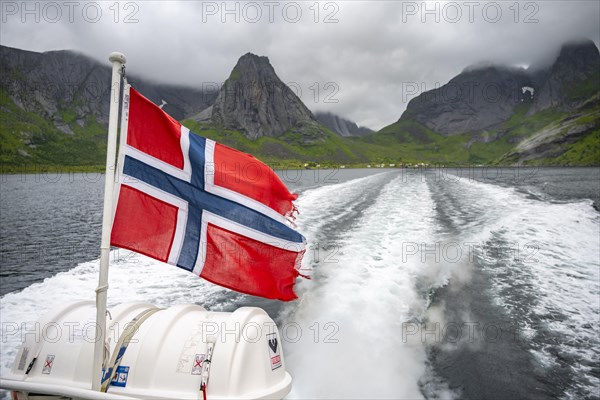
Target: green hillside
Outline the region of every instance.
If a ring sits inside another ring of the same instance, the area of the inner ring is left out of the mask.
[[[296,133],[290,130],[278,138],[266,137],[251,141],[240,131],[217,129],[188,119],[181,122],[192,131],[253,155],[269,164],[296,167],[319,164],[323,167],[336,165],[363,166],[369,164],[418,164],[470,165],[489,164],[513,165],[519,161],[518,144],[527,139],[553,131],[552,141],[541,147],[547,150],[541,157],[520,162],[527,165],[573,165],[588,166],[600,164],[600,111],[597,98],[575,112],[567,113],[554,110],[547,110],[528,116],[528,105],[519,106],[510,120],[495,129],[476,134],[467,133],[445,137],[414,121],[401,120],[384,128],[378,132],[364,137],[341,137],[325,128],[311,137],[310,132]],[[69,133],[60,130],[50,121],[33,112],[26,112],[0,91],[0,162],[5,173],[20,170],[24,167],[69,168],[74,170],[101,169],[105,161],[106,128],[90,117],[82,124],[75,121],[69,109],[61,110],[59,114]],[[581,130],[579,135],[567,135],[572,130]]]
[[[71,116],[75,114],[67,109],[58,111],[62,119],[68,128],[68,133],[61,131],[50,121],[33,112],[28,112],[19,107],[0,88],[0,162],[5,172],[9,172],[13,169],[26,166],[39,166],[82,167],[104,165],[106,156],[106,144],[107,130],[92,117],[87,118],[81,127]]]
[[[404,162],[415,162],[436,163],[452,165],[494,164],[511,165],[519,161],[516,150],[520,142],[552,130],[559,130],[558,135],[546,144],[548,148],[545,156],[521,162],[526,165],[572,165],[587,166],[600,165],[600,107],[585,107],[574,113],[565,113],[553,108],[528,116],[529,105],[523,105],[516,108],[513,116],[499,127],[479,133],[465,133],[446,137],[434,132],[417,122],[401,120],[384,128],[377,133],[363,139],[371,143],[393,147]],[[561,142],[560,137],[566,138],[570,132],[579,129],[582,135],[573,135]]]
[[[374,134],[359,138],[346,138],[338,136],[325,128],[327,135],[308,142],[306,136],[289,131],[277,138],[267,137],[251,140],[238,131],[211,128],[191,120],[181,122],[194,132],[255,156],[259,159],[272,165],[296,167],[319,164],[323,167],[340,165],[359,166],[370,164],[415,164],[419,163],[453,165],[503,164],[510,165],[517,161],[514,150],[519,142],[549,128],[560,128],[563,121],[573,117],[556,111],[547,111],[527,117],[524,107],[499,128],[476,135],[476,141],[470,133],[445,137],[413,121],[399,121]],[[60,131],[49,121],[32,112],[25,112],[4,96],[1,103],[0,158],[4,173],[26,167],[70,168],[76,170],[95,168],[101,169],[105,161],[106,128],[92,119],[87,120],[83,127],[73,121],[68,122],[68,109],[62,112],[72,134]],[[600,155],[600,129],[595,129],[570,142],[551,144],[556,149],[547,156],[524,162],[530,165],[579,165],[584,166],[599,165]],[[574,119],[576,125],[591,125],[600,126],[600,113],[597,109],[587,111]]]
[[[338,136],[325,127],[313,138],[305,132],[301,134],[291,131],[286,132],[278,138],[268,137],[261,137],[256,140],[248,139],[241,131],[217,129],[188,119],[181,122],[192,131],[221,143],[250,154],[268,163],[292,166],[302,166],[307,163],[317,163],[323,166],[344,164],[353,165],[359,165],[378,162],[399,162],[397,149],[377,143],[368,143],[356,138],[346,138]],[[322,134],[324,130],[326,134],[324,138]]]

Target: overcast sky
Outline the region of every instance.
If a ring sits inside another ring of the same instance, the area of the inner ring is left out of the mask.
[[[108,2],[27,2],[1,0],[0,42],[4,45],[35,51],[66,49],[77,50],[107,63],[107,54],[116,50],[126,53],[128,71],[159,81],[197,86],[224,82],[240,56],[247,52],[268,56],[280,78],[291,86],[312,111],[330,111],[373,129],[379,129],[397,120],[417,87],[428,90],[446,82],[468,65],[487,61],[525,66],[540,59],[551,57],[563,42],[575,38],[589,38],[600,43],[600,1],[533,1],[516,3],[512,1],[403,2],[397,1],[300,1],[294,2],[272,1],[240,2],[162,1]]]

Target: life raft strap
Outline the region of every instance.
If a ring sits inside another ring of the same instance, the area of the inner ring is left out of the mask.
[[[207,345],[207,353],[206,358],[203,362],[202,366],[201,379],[201,390],[203,394],[203,399],[207,400],[207,388],[209,379],[211,362],[216,340],[217,339],[213,337],[209,337]]]
[[[129,344],[131,340],[140,327],[150,316],[163,309],[159,308],[151,308],[143,311],[133,318],[119,338],[115,346],[115,350],[108,364],[109,366],[105,371],[102,378],[101,388],[101,392],[107,392],[109,386],[114,377]]]

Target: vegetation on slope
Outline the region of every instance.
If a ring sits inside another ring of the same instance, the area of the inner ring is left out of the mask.
[[[467,133],[445,137],[414,121],[401,120],[384,128],[377,133],[361,137],[340,137],[324,127],[313,138],[309,132],[300,133],[289,130],[278,138],[262,137],[256,140],[249,139],[240,131],[219,129],[190,120],[183,120],[183,124],[196,133],[253,155],[270,165],[296,167],[319,164],[323,167],[339,165],[362,166],[369,164],[441,164],[450,166],[488,164],[513,164],[519,161],[515,148],[521,141],[546,129],[560,128],[565,120],[574,125],[600,127],[600,112],[593,106],[576,116],[553,110],[547,110],[527,116],[528,105],[516,107],[514,116],[495,129],[475,134]],[[106,129],[91,117],[84,121],[77,121],[75,111],[67,108],[59,111],[60,122],[70,134],[59,130],[52,121],[45,119],[36,113],[24,111],[0,91],[0,115],[2,128],[0,132],[0,162],[5,173],[19,166],[67,167],[73,169],[88,169],[91,165],[101,169],[105,161]],[[574,139],[552,144],[552,150],[540,157],[524,161],[530,165],[600,165],[600,129],[590,129]]]
[[[99,124],[94,117],[87,118],[81,125],[75,121],[75,112],[68,109],[58,111],[69,134],[59,130],[52,122],[33,112],[27,112],[18,106],[0,89],[0,163],[5,170],[9,170],[14,167],[26,165],[67,166],[91,166],[104,164],[106,155],[106,128]]]
[[[519,162],[518,154],[514,152],[517,145],[523,140],[550,129],[563,129],[563,137],[567,137],[567,129],[575,129],[579,127],[600,126],[600,115],[596,108],[585,111],[573,121],[571,119],[579,114],[572,115],[555,109],[548,109],[528,116],[529,104],[516,107],[514,115],[500,126],[480,133],[467,133],[445,137],[414,121],[401,120],[380,130],[377,134],[366,138],[369,142],[394,147],[398,152],[399,157],[406,162],[438,163],[447,165],[512,164]],[[556,140],[550,144],[549,155],[525,161],[524,164],[537,165],[600,165],[600,142],[594,142],[594,130],[579,137],[575,136],[565,141]]]

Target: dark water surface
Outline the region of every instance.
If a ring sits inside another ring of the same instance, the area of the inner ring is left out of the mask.
[[[600,200],[600,168],[500,168],[434,169],[418,170],[383,169],[278,171],[288,187],[300,193],[298,228],[307,238],[308,250],[302,266],[314,279],[297,283],[298,301],[286,304],[234,293],[207,283],[177,269],[134,256],[113,262],[109,295],[113,302],[148,300],[163,306],[180,302],[195,302],[213,310],[230,311],[244,305],[263,307],[282,326],[292,323],[303,329],[302,339],[285,343],[286,363],[295,380],[291,398],[374,398],[457,397],[473,399],[492,398],[598,398],[600,376],[600,214],[592,206]],[[101,175],[72,174],[64,175],[0,175],[0,308],[2,321],[34,321],[48,306],[94,294],[99,247],[103,182]],[[2,369],[10,366],[14,343],[2,345]],[[356,369],[362,363],[370,367],[364,371]],[[363,384],[355,385],[359,374]]]
[[[69,173],[59,174],[36,174],[0,175],[0,264],[0,296],[13,291],[22,289],[62,271],[69,270],[84,261],[97,260],[100,254],[100,244],[104,181],[104,175],[95,173]],[[292,191],[300,191],[309,188],[338,183],[372,174],[374,170],[287,170],[277,172]]]

